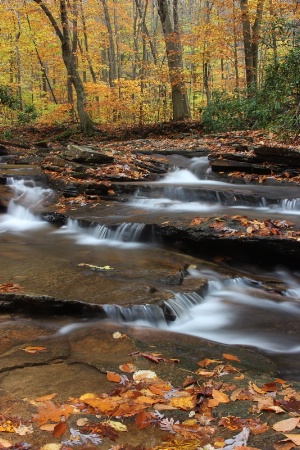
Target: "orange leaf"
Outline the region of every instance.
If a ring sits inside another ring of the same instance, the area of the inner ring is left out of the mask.
[[[108,371],[107,374],[107,378],[109,381],[119,383],[121,380],[121,376],[118,374],[117,373]]]
[[[230,400],[227,394],[215,389],[213,389],[212,392],[212,396],[213,398],[208,400],[208,405],[209,407],[213,407],[217,406],[221,403],[229,403],[230,401]]]
[[[59,394],[55,393],[53,394],[51,394],[39,397],[36,398],[35,401],[40,402],[44,402],[50,400],[51,400],[57,396]]]
[[[236,356],[229,354],[225,354],[224,352],[223,357],[226,359],[231,361],[235,361],[240,362],[240,359]]]
[[[127,363],[119,366],[120,370],[122,370],[124,372],[129,373],[133,373],[137,371],[138,370],[136,366],[135,366],[131,363]]]
[[[209,365],[213,363],[217,363],[220,362],[220,361],[212,359],[206,358],[196,363],[201,367],[202,367],[206,368]]]
[[[69,405],[65,405],[57,406],[51,401],[47,401],[39,406],[38,407],[38,413],[33,416],[33,420],[38,422],[39,426],[45,424],[49,421],[54,422],[60,422],[63,415],[66,420],[73,412],[75,407]]]
[[[137,426],[140,430],[146,428],[149,424],[150,422],[146,412],[143,409],[136,417],[136,424]]]

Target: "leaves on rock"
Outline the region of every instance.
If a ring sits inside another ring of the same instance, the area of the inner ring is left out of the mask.
[[[33,416],[33,421],[37,421],[38,425],[42,425],[47,423],[48,421],[55,422],[59,423],[63,417],[66,419],[74,412],[74,407],[70,405],[62,405],[58,406],[54,404],[51,400],[49,400],[38,406],[38,413]]]

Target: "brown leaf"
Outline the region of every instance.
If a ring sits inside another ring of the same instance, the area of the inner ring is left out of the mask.
[[[263,391],[268,392],[277,392],[279,389],[279,387],[277,383],[275,382],[271,382],[269,383],[265,383],[261,388]]]
[[[149,418],[145,410],[142,410],[136,417],[136,425],[140,430],[145,428],[151,423],[151,419],[150,421]]]
[[[53,431],[53,435],[56,439],[57,438],[63,435],[65,432],[67,428],[66,421],[62,421],[56,425]]]

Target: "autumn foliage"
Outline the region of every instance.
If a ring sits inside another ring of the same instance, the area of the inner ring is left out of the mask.
[[[200,119],[202,107],[211,102],[212,94],[217,90],[229,93],[253,86],[259,87],[264,76],[264,68],[271,63],[278,64],[287,52],[296,44],[291,30],[297,29],[299,14],[296,1],[236,1],[218,0],[214,2],[194,0],[183,2],[171,1],[170,19],[174,20],[173,28],[168,33],[168,20],[160,22],[159,18],[164,19],[164,9],[167,2],[161,1],[159,10],[156,1],[128,0],[122,1],[112,0],[66,1],[42,0],[3,0],[0,4],[1,23],[0,50],[2,65],[0,77],[0,103],[2,123],[37,121],[44,124],[81,120],[81,112],[78,108],[79,97],[83,94],[83,106],[96,124],[113,123],[123,124],[159,122],[172,119],[172,103],[174,99],[174,85],[187,97],[193,118]],[[72,59],[72,65],[61,52],[67,42],[59,39],[67,29]],[[174,65],[182,51],[181,69],[174,71]],[[79,81],[83,83],[84,91],[77,90]],[[63,16],[66,23],[60,23]]]

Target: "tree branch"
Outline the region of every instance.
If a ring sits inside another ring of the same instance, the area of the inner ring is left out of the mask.
[[[63,36],[63,35],[57,23],[57,22],[51,12],[48,8],[43,2],[42,0],[34,0],[34,2],[38,4],[44,12],[46,16],[47,16],[55,31],[61,42],[62,44],[64,39]]]

